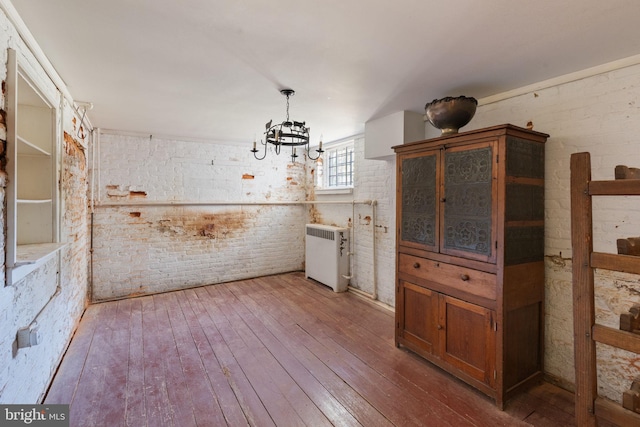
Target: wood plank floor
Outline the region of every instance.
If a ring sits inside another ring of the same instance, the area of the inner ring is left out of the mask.
[[[144,297],[91,305],[85,314],[46,397],[45,403],[69,403],[71,426],[95,426],[321,426],[562,426],[573,425],[573,394],[546,383],[508,402],[505,411],[498,410],[488,398],[408,351],[394,347],[393,313],[351,293],[334,293],[328,288],[306,279],[302,273],[291,273]]]

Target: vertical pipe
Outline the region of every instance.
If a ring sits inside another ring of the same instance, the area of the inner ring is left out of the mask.
[[[95,193],[96,171],[96,161],[97,151],[100,145],[100,128],[92,130],[91,152],[92,156],[91,162],[92,164],[91,168],[90,213],[90,247],[89,251],[90,255],[89,266],[89,286],[88,293],[89,301],[93,302],[94,278],[94,237]]]
[[[94,212],[95,204],[95,177],[96,169],[95,171],[96,152],[97,140],[99,140],[99,135],[100,131],[99,128],[91,131],[92,138],[91,143],[91,184],[90,193],[90,210],[92,214]]]
[[[363,295],[374,300],[377,300],[377,282],[376,259],[376,245],[375,241],[376,223],[376,212],[377,200],[366,200],[360,203],[368,204],[372,206],[372,236],[373,240],[372,247],[372,279],[373,291],[371,294],[360,289],[349,286],[348,289],[360,295]],[[352,236],[355,236],[355,220],[352,218],[354,231]],[[353,207],[352,214],[353,218],[355,214],[355,208]],[[353,247],[355,246],[355,239],[354,237]],[[353,205],[354,206],[356,202],[352,201]]]
[[[376,221],[377,211],[376,207],[377,205],[377,201],[373,199],[372,204],[372,276],[373,286],[372,299],[376,300],[378,299],[377,290],[377,273],[376,250]]]
[[[101,146],[101,130],[99,127],[97,130],[97,137],[95,142],[96,148],[95,164],[94,165],[96,172],[96,176],[97,184],[96,182],[97,194],[97,202],[100,203],[101,201],[101,170],[100,166]],[[96,197],[94,194],[94,199]]]
[[[351,229],[351,240],[350,244],[351,246],[351,250],[349,255],[350,259],[350,269],[349,274],[350,278],[353,277],[354,272],[355,260],[354,256],[355,250],[355,234],[356,236],[355,229],[355,200],[353,200],[352,203]],[[351,285],[351,278],[348,284]]]
[[[94,275],[93,259],[94,247],[93,249],[94,235],[94,213],[93,210],[90,214],[90,246],[89,253],[90,251],[89,270],[90,275],[89,280],[89,287],[88,291],[89,303],[93,302]]]

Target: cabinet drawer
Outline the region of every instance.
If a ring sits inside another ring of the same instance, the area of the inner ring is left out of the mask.
[[[400,253],[398,260],[399,273],[403,274],[407,274],[424,280],[428,282],[441,285],[437,287],[439,291],[447,292],[446,288],[452,289],[471,294],[491,300],[496,300],[496,275],[467,268],[453,265]]]

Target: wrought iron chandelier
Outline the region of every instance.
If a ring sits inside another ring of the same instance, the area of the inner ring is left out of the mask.
[[[261,158],[257,156],[258,151],[256,142],[254,139],[252,152],[257,160],[261,160],[266,157],[268,144],[272,144],[275,148],[276,155],[279,155],[282,147],[291,147],[291,160],[294,164],[297,158],[296,147],[303,146],[308,158],[312,160],[317,160],[324,151],[322,148],[322,142],[320,139],[318,149],[314,150],[318,153],[315,157],[311,156],[309,145],[309,136],[310,128],[306,126],[306,122],[291,121],[289,115],[289,100],[290,96],[294,95],[295,91],[291,89],[282,89],[280,93],[286,96],[286,120],[280,123],[272,124],[273,120],[270,120],[265,126],[265,141],[259,141],[264,147],[264,153]]]

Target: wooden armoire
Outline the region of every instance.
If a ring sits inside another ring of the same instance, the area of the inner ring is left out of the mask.
[[[543,369],[544,300],[544,145],[548,135],[507,124],[396,146],[397,172],[396,345],[406,347],[495,399],[498,408],[516,391],[541,380]]]

